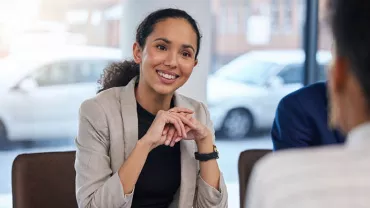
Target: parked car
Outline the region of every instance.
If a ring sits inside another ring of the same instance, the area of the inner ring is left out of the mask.
[[[106,66],[121,59],[121,51],[118,49],[98,47],[82,46],[65,46],[52,49],[36,50],[31,53],[19,54],[15,54],[2,61],[0,67],[0,141],[40,140],[45,139],[73,138],[76,136],[78,127],[78,113],[80,105],[83,101],[95,95],[98,88],[97,82]]]
[[[235,59],[220,69],[208,78],[207,93],[207,99],[211,116],[215,129],[222,132],[227,138],[242,138],[247,136],[255,130],[270,128],[274,119],[276,108],[280,100],[286,95],[302,87],[305,55],[303,51],[299,50],[278,50],[274,51],[260,51],[250,52]],[[331,59],[331,55],[329,51],[319,51],[317,54],[318,67],[320,68],[320,80],[326,80],[326,67]]]

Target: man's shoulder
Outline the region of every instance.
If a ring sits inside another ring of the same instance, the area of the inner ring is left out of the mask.
[[[326,82],[318,82],[304,87],[295,91],[290,93],[284,97],[283,98],[280,103],[281,105],[284,104],[290,103],[299,100],[316,100],[325,99],[326,97]],[[308,96],[311,99],[307,99]]]
[[[370,170],[368,167],[370,160],[367,156],[366,148],[350,148],[345,145],[333,145],[323,147],[280,151],[269,155],[261,159],[254,168],[253,173],[251,197],[257,196],[257,200],[259,200],[270,205],[265,207],[299,207],[302,203],[308,207],[312,199],[319,199],[317,205],[326,203],[333,204],[337,203],[344,196],[355,199],[363,197],[362,199],[368,199],[367,195],[360,195],[366,190],[370,190],[370,180],[367,180]],[[342,206],[345,207],[353,207],[351,206]]]
[[[292,177],[295,175],[301,175],[304,171],[314,170],[323,167],[329,167],[334,162],[346,157],[343,150],[344,146],[340,145],[334,145],[330,146],[305,148],[289,149],[281,151],[273,152],[267,155],[259,161],[256,165],[256,169],[258,177],[261,177],[271,182],[276,181],[282,178]]]

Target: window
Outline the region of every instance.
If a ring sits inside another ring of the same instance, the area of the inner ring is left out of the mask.
[[[240,24],[239,21],[239,8],[235,7],[230,7],[228,10],[228,24],[227,22],[228,28],[228,33],[235,34],[237,34],[239,29]]]
[[[79,61],[70,61],[62,62],[54,64],[47,65],[39,69],[34,76],[36,81],[40,87],[58,85],[80,83],[95,83],[99,80],[101,75],[106,67],[114,61],[112,60],[81,60]]]
[[[327,13],[326,5],[328,4],[328,0],[320,0],[319,3],[318,25],[319,30],[318,33],[318,49],[321,50],[326,50],[330,51],[331,50],[331,46],[333,42],[333,36],[332,34],[330,25],[326,19],[328,14]]]
[[[275,64],[271,63],[251,60],[246,60],[248,61],[235,62],[227,67],[224,68],[217,72],[216,71],[216,76],[221,77],[225,79],[238,82],[242,82],[247,84],[260,85],[264,84],[266,80],[270,74]]]
[[[319,61],[320,57],[320,51],[331,54],[332,47],[333,41],[333,36],[331,31],[330,24],[329,25],[326,19],[328,10],[327,12],[326,6],[328,2],[328,0],[320,0],[319,3],[319,10],[318,29],[319,27],[318,34],[318,49],[317,53],[318,57],[317,58]],[[322,81],[327,79],[327,68],[329,65],[329,63],[332,59],[331,55],[329,60],[325,60],[323,65],[320,66],[319,71],[319,81]]]
[[[35,75],[33,76],[40,87],[52,86],[57,85],[70,84],[74,82],[74,78],[70,63],[68,62],[61,62],[59,63],[47,65],[37,70]]]
[[[220,11],[220,16],[219,14],[220,19],[219,26],[217,28],[219,29],[219,33],[221,34],[225,34],[227,30],[228,19],[228,15],[227,8],[221,8]]]
[[[75,78],[77,83],[95,83],[99,80],[101,75],[103,71],[112,61],[104,60],[86,60],[84,61],[76,61],[75,66]]]
[[[299,64],[295,65],[288,66],[277,75],[283,78],[285,84],[292,84],[299,83],[303,83],[303,72],[304,74],[303,68],[304,70],[303,64],[301,65],[297,65]],[[319,64],[318,66],[319,70],[318,81],[325,81],[327,78],[327,67],[329,67],[325,64]]]
[[[54,115],[34,116],[34,120],[49,116],[48,120],[35,122],[9,123],[4,124],[19,133],[25,135],[25,139],[34,139],[31,145],[23,146],[22,142],[9,145],[11,150],[2,153],[0,168],[10,173],[12,161],[18,154],[37,151],[61,151],[75,149],[74,138],[68,136],[67,142],[54,140],[61,134],[75,135],[78,124],[78,113],[82,97],[89,98],[95,96],[98,89],[97,82],[107,63],[104,57],[132,59],[131,47],[134,39],[136,26],[128,23],[141,21],[143,17],[156,8],[169,6],[183,9],[191,14],[199,24],[201,32],[204,36],[199,56],[199,63],[194,70],[191,81],[179,91],[202,101],[209,106],[209,113],[217,133],[216,145],[224,155],[219,161],[229,193],[229,207],[238,207],[238,175],[236,167],[239,154],[246,149],[257,148],[267,149],[272,147],[270,128],[275,115],[275,110],[279,102],[286,94],[298,89],[301,85],[291,85],[286,89],[269,87],[265,80],[283,68],[279,63],[293,63],[288,60],[300,60],[283,55],[294,49],[298,53],[302,53],[302,28],[305,18],[300,21],[295,18],[305,17],[306,0],[291,0],[291,7],[285,7],[286,0],[230,0],[198,1],[195,5],[191,1],[175,0],[165,0],[161,1],[147,0],[140,7],[137,0],[120,1],[116,0],[86,1],[78,1],[78,5],[59,0],[47,4],[27,3],[32,1],[22,1],[31,5],[26,7],[30,12],[25,13],[15,7],[9,10],[12,16],[21,16],[31,20],[43,17],[37,23],[38,32],[32,34],[34,38],[19,41],[22,36],[21,32],[29,27],[34,28],[33,24],[16,24],[18,30],[14,30],[13,18],[4,18],[4,34],[14,34],[11,38],[6,35],[2,42],[21,47],[14,64],[22,65],[19,69],[39,68],[38,73],[32,73],[32,77],[42,86],[34,91],[46,98],[39,103],[50,104],[49,109],[58,109],[52,103],[62,103],[64,110],[58,113],[66,119],[60,120]],[[2,208],[12,207],[11,175],[6,173],[0,180],[0,203]],[[237,57],[257,52],[264,52],[249,63],[229,64],[233,66],[214,77],[220,68],[234,61]],[[67,57],[72,60],[65,64],[58,63],[42,67],[37,63],[49,60],[48,56]],[[19,93],[14,93],[20,95],[18,100],[12,98],[10,102],[19,106],[32,97]],[[227,113],[242,106],[247,107],[251,113]],[[319,30],[320,34],[320,42],[326,45],[331,44],[323,35],[323,30]],[[58,131],[50,131],[52,122],[65,127]],[[3,67],[0,71],[4,71],[16,75],[22,70],[13,70]],[[56,132],[49,139],[31,135],[46,135],[50,132]],[[205,76],[212,66],[216,66],[213,75]],[[55,91],[61,93],[53,99],[48,92]],[[90,57],[102,54],[97,61],[81,57]],[[65,94],[67,102],[58,102],[57,98],[62,98],[61,94]],[[12,77],[0,75],[1,79],[11,81]],[[30,112],[25,108],[14,113]],[[93,11],[102,11],[101,15],[94,15]],[[290,29],[290,33],[285,33],[285,26]],[[123,24],[125,30],[119,34]],[[235,129],[239,131],[224,131],[228,129]],[[117,53],[111,51],[117,46]],[[18,57],[23,59],[28,61],[18,61]],[[249,126],[254,121],[259,124]],[[67,110],[74,113],[67,115]],[[42,31],[53,31],[46,34]],[[42,139],[51,140],[38,142]],[[30,135],[24,130],[30,130]],[[114,12],[111,8],[118,8]],[[88,18],[85,11],[89,11]],[[123,15],[119,14],[129,10]],[[8,115],[10,111],[5,110]]]
[[[319,65],[319,76],[318,80],[319,79],[318,81],[323,81],[327,80],[327,71],[328,65]]]
[[[218,27],[220,35],[221,34],[236,34],[239,32],[240,28],[240,8],[233,6],[229,6],[220,9],[220,22]]]
[[[274,33],[275,32],[291,32],[293,29],[293,14],[294,10],[298,10],[298,14],[300,10],[300,8],[294,8],[293,5],[294,2],[291,0],[272,0],[271,3],[271,16],[270,14],[271,22],[271,27]],[[300,2],[297,2],[299,7],[300,6]]]
[[[272,0],[271,5],[271,27],[273,32],[276,32],[279,28],[279,18],[280,20],[279,13],[279,7],[278,0]]]
[[[293,19],[292,2],[292,0],[284,0],[283,9],[284,7],[283,20],[283,30],[286,32],[290,32],[292,30],[293,24],[292,26]]]
[[[285,68],[277,75],[283,79],[285,84],[290,84],[303,83],[303,66],[302,64],[298,64],[296,65],[290,65],[285,67]]]

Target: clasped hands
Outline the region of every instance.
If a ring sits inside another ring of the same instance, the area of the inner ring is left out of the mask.
[[[143,139],[150,143],[151,150],[160,145],[174,146],[175,144],[183,139],[188,140],[195,140],[197,143],[207,138],[211,134],[208,128],[193,117],[194,112],[186,108],[175,107],[167,111],[162,110],[158,112],[151,126],[147,132]]]

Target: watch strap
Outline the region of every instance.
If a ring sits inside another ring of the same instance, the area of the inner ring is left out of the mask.
[[[209,153],[203,153],[195,152],[195,159],[201,161],[206,161],[214,159],[218,159],[219,158],[219,154],[215,145],[213,147],[213,152]]]

